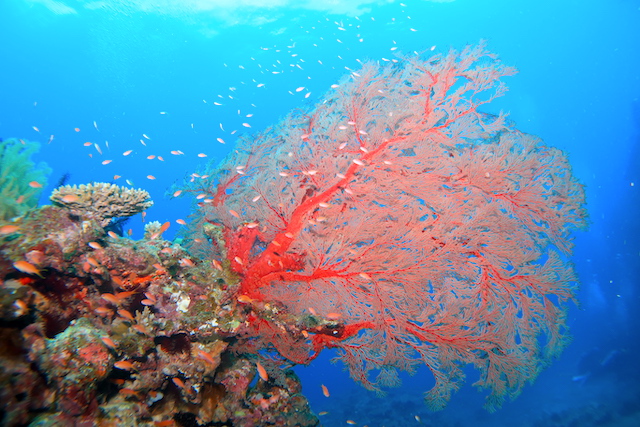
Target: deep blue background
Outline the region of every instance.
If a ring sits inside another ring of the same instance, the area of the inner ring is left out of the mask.
[[[69,171],[72,183],[113,180],[114,174],[150,191],[156,205],[148,211],[147,220],[170,221],[189,215],[188,201],[165,198],[166,189],[209,159],[224,157],[238,133],[261,130],[294,108],[314,101],[348,69],[358,69],[358,60],[394,59],[393,46],[404,52],[441,52],[486,38],[490,49],[521,72],[507,80],[511,92],[487,107],[488,112],[509,111],[521,130],[539,135],[548,143],[568,152],[576,174],[586,186],[591,230],[578,235],[574,260],[582,282],[581,307],[571,308],[569,320],[575,339],[564,355],[515,401],[491,416],[481,409],[483,396],[469,386],[456,395],[445,412],[430,415],[421,403],[421,394],[432,382],[424,370],[381,400],[352,383],[341,367],[327,364],[328,354],[300,371],[305,391],[316,411],[329,411],[324,425],[343,425],[347,418],[369,426],[418,425],[415,414],[427,425],[530,425],[553,416],[560,426],[579,418],[588,426],[609,419],[612,424],[639,411],[640,377],[637,366],[640,253],[638,216],[640,113],[640,1],[626,0],[548,0],[530,1],[494,0],[342,2],[296,1],[265,2],[188,0],[178,1],[123,0],[102,2],[37,0],[4,0],[0,4],[0,136],[41,141],[42,149],[38,156],[54,169],[46,196],[60,176]],[[143,224],[138,216],[130,224],[139,238]],[[594,372],[586,381],[571,381],[587,369]],[[328,385],[332,397],[321,396],[320,383]],[[83,145],[85,141],[99,144],[104,154]],[[166,161],[145,159],[150,155],[162,155]],[[173,156],[170,150],[183,150],[184,156]],[[135,150],[129,157],[121,155],[125,150]],[[166,237],[176,231],[175,221]]]

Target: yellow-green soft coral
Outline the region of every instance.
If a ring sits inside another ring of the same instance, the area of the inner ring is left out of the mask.
[[[46,186],[47,178],[51,170],[45,163],[35,164],[31,159],[32,154],[39,150],[40,145],[36,142],[19,139],[11,138],[4,141],[0,140],[0,221],[5,221],[22,214],[28,210],[37,206],[38,200],[42,187]]]

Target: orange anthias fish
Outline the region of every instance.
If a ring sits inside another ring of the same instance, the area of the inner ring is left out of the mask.
[[[19,226],[13,225],[5,225],[0,227],[0,235],[9,234],[11,234],[17,232],[20,228]]]
[[[13,263],[14,268],[24,273],[36,275],[42,278],[43,277],[40,273],[40,271],[37,267],[30,263],[26,261],[18,261]]]
[[[114,363],[114,367],[115,367],[122,370],[135,370],[135,366],[130,362],[125,360],[126,361],[118,361]]]
[[[160,228],[158,232],[153,234],[151,237],[151,240],[155,240],[156,239],[170,227],[170,222],[165,222]]]
[[[262,380],[266,382],[269,378],[266,369],[258,362],[256,362],[256,366],[259,376]]]
[[[321,388],[324,396],[327,397],[331,396],[330,395],[328,388],[323,384],[321,384]]]

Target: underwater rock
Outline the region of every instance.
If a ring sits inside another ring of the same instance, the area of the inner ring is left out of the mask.
[[[41,372],[45,374],[57,393],[56,404],[58,410],[70,416],[89,415],[97,410],[98,405],[95,397],[98,383],[108,375],[113,365],[114,358],[109,350],[101,340],[104,335],[99,329],[95,328],[87,318],[80,318],[64,331],[52,339],[44,339],[46,344],[30,354]]]
[[[233,273],[194,258],[178,244],[166,241],[161,236],[162,226],[152,225],[153,231],[140,242],[107,233],[94,214],[70,212],[66,207],[43,206],[14,219],[11,232],[0,237],[0,424],[9,426],[30,424],[41,426],[64,425],[204,425],[208,423],[239,426],[256,426],[268,420],[282,426],[313,426],[319,423],[301,392],[296,376],[269,365],[270,379],[252,384],[258,358],[253,352],[246,354],[235,344],[245,332],[246,316],[261,310],[273,317],[277,312],[258,305],[243,304],[236,301],[237,281]],[[283,324],[300,320],[295,318],[281,320]]]

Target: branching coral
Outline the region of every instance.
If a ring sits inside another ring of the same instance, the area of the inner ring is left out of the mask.
[[[50,197],[51,201],[55,204],[69,209],[78,215],[90,217],[97,220],[104,226],[110,222],[111,218],[131,216],[143,211],[153,205],[148,192],[144,190],[127,188],[107,183],[86,184],[60,187],[55,190]]]

